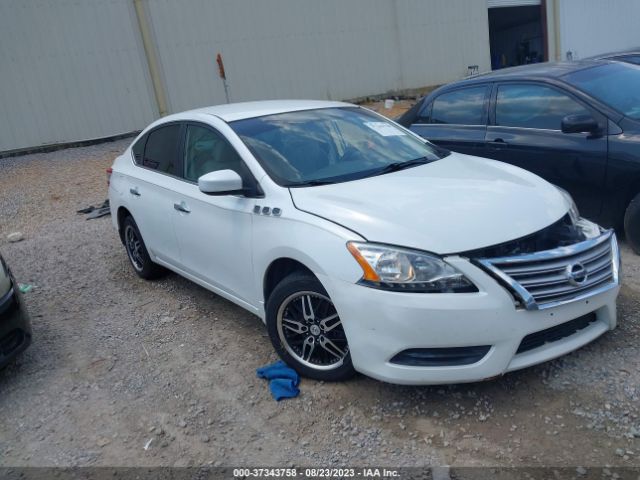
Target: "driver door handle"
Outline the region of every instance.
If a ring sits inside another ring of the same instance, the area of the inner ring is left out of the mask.
[[[191,212],[189,208],[187,206],[185,202],[180,202],[182,203],[174,203],[174,209],[180,212],[186,213],[190,213]]]
[[[501,138],[495,138],[495,139],[488,141],[487,144],[490,147],[494,149],[502,149],[507,147],[508,143]]]
[[[130,194],[131,194],[138,197],[141,196],[140,192],[139,192],[137,187],[133,187],[135,188],[130,188]]]

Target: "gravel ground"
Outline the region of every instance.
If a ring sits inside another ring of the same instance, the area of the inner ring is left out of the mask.
[[[311,465],[334,466],[352,465],[555,466],[640,466],[640,350],[639,346],[640,258],[623,245],[624,283],[619,300],[619,328],[586,347],[564,358],[483,383],[437,387],[408,387],[389,385],[360,376],[346,383],[330,384],[303,379],[300,398],[277,403],[271,399],[266,383],[256,378],[254,369],[276,359],[261,321],[244,310],[174,274],[153,283],[135,277],[108,218],[88,221],[75,210],[104,200],[106,192],[105,170],[130,141],[126,140],[101,145],[0,160],[0,248],[19,281],[37,286],[24,297],[33,319],[34,344],[0,376],[0,466],[56,466]],[[26,239],[18,243],[7,243],[6,235],[19,229]]]

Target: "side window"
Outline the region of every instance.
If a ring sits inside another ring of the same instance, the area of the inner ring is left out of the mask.
[[[214,171],[230,169],[237,172],[240,176],[244,178],[245,174],[244,164],[241,158],[234,148],[219,134],[208,128],[193,125],[189,125],[187,129],[185,145],[185,168],[184,177],[188,180],[196,182],[200,176]]]
[[[433,103],[430,123],[441,124],[480,125],[485,125],[484,107],[487,88],[485,85],[480,87],[466,88],[442,94],[435,99]]]
[[[417,117],[413,123],[422,124],[426,124],[431,123],[430,120],[430,114],[432,102],[429,102],[424,105],[418,113]]]
[[[132,150],[134,158],[134,162],[138,165],[142,165],[143,159],[144,150],[146,142],[148,136],[149,135],[145,134],[132,146]]]
[[[496,125],[526,128],[561,130],[561,122],[563,117],[574,114],[590,114],[587,109],[567,95],[552,88],[540,85],[499,85],[496,102]]]
[[[158,128],[149,133],[144,152],[142,166],[176,176],[179,174],[178,169],[179,160],[178,153],[178,146],[180,139],[180,125],[176,124]]]
[[[640,65],[640,55],[630,55],[626,56],[622,56],[614,59],[616,60],[620,60],[626,62],[632,63],[633,64]]]

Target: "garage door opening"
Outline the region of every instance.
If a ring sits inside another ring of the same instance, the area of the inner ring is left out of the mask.
[[[513,66],[546,61],[546,34],[544,14],[544,1],[542,5],[514,6],[494,8],[489,8],[489,24],[491,63],[493,70]]]

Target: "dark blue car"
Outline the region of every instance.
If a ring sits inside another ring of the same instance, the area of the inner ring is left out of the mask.
[[[570,192],[583,215],[603,225],[624,229],[628,241],[636,252],[640,254],[640,66],[627,62],[599,59],[576,62],[542,63],[505,69],[452,83],[438,89],[422,99],[397,121],[434,143],[454,151],[500,160],[529,170]]]

